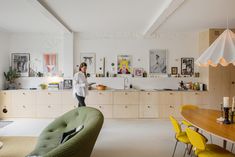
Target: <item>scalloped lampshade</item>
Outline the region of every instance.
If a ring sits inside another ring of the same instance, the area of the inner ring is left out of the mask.
[[[235,35],[231,30],[227,29],[211,44],[211,46],[205,50],[202,54],[195,62],[198,66],[204,66],[206,67],[210,65],[214,67],[221,63],[222,66],[226,66],[231,63],[235,66]]]

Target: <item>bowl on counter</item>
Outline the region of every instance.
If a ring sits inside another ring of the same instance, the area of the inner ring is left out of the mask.
[[[97,85],[96,88],[98,90],[106,90],[107,86],[103,85]]]

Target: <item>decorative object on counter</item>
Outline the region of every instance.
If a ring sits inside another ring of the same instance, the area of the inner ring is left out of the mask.
[[[143,73],[143,77],[147,77],[147,72],[145,70]]]
[[[4,72],[4,76],[6,80],[5,87],[7,89],[16,89],[15,79],[19,78],[20,76],[19,72],[18,74],[17,71],[18,70],[11,68],[13,67],[9,67],[9,71],[8,72]]]
[[[150,75],[159,74],[167,74],[167,50],[165,49],[153,49],[149,51],[149,69]]]
[[[109,72],[107,70],[106,75],[106,77],[109,77]]]
[[[178,90],[187,90],[186,86],[185,86],[183,81],[179,82],[179,85]]]
[[[171,75],[177,75],[178,73],[178,67],[171,67]]]
[[[198,77],[196,78],[200,77],[200,73],[199,72],[195,72],[194,75],[194,77]]]
[[[231,122],[229,120],[229,97],[223,97],[223,102],[224,114],[224,118],[225,118],[223,122],[225,124],[230,124]]]
[[[41,89],[43,90],[47,89],[48,85],[47,87],[47,84],[40,84]]]
[[[134,68],[134,77],[143,77],[143,75],[144,69],[142,68]]]
[[[132,57],[129,55],[118,55],[117,58],[117,66],[118,64],[117,69],[117,73],[120,74],[131,74],[132,66]]]
[[[104,85],[100,85],[100,84],[96,86],[96,89],[99,90],[104,90],[108,87]]]
[[[71,79],[64,79],[63,84],[63,88],[66,89],[72,89],[73,85],[73,80]]]
[[[59,83],[57,82],[52,82],[48,84],[48,90],[59,90]]]
[[[96,54],[94,53],[81,53],[80,58],[80,63],[85,62],[87,65],[87,73],[94,74],[96,73]]]
[[[19,76],[24,76],[28,77],[29,75],[30,66],[29,68],[30,56],[30,54],[28,53],[12,53],[11,56],[11,67],[16,70],[17,73],[21,75]]]
[[[194,58],[181,58],[181,75],[188,75],[192,76],[194,72]]]
[[[58,70],[57,58],[57,54],[55,53],[47,53],[43,54],[43,67],[44,73],[50,76],[52,76],[56,75],[56,74]]]

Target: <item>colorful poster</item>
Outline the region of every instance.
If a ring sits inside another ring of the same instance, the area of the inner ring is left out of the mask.
[[[55,74],[57,71],[57,54],[53,53],[49,54],[48,52],[48,54],[44,54],[43,56],[43,60],[44,66],[43,65],[44,69],[44,73],[53,74]]]
[[[129,55],[118,55],[117,60],[117,65],[118,65],[117,69],[117,73],[120,74],[131,74],[132,67],[131,56]]]

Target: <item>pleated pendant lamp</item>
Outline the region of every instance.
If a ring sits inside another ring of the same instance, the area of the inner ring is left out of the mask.
[[[211,46],[205,50],[202,54],[195,62],[198,66],[204,66],[206,67],[210,65],[214,67],[221,63],[222,66],[226,66],[231,63],[232,64],[235,66],[235,35],[231,30],[227,29],[211,44]]]

